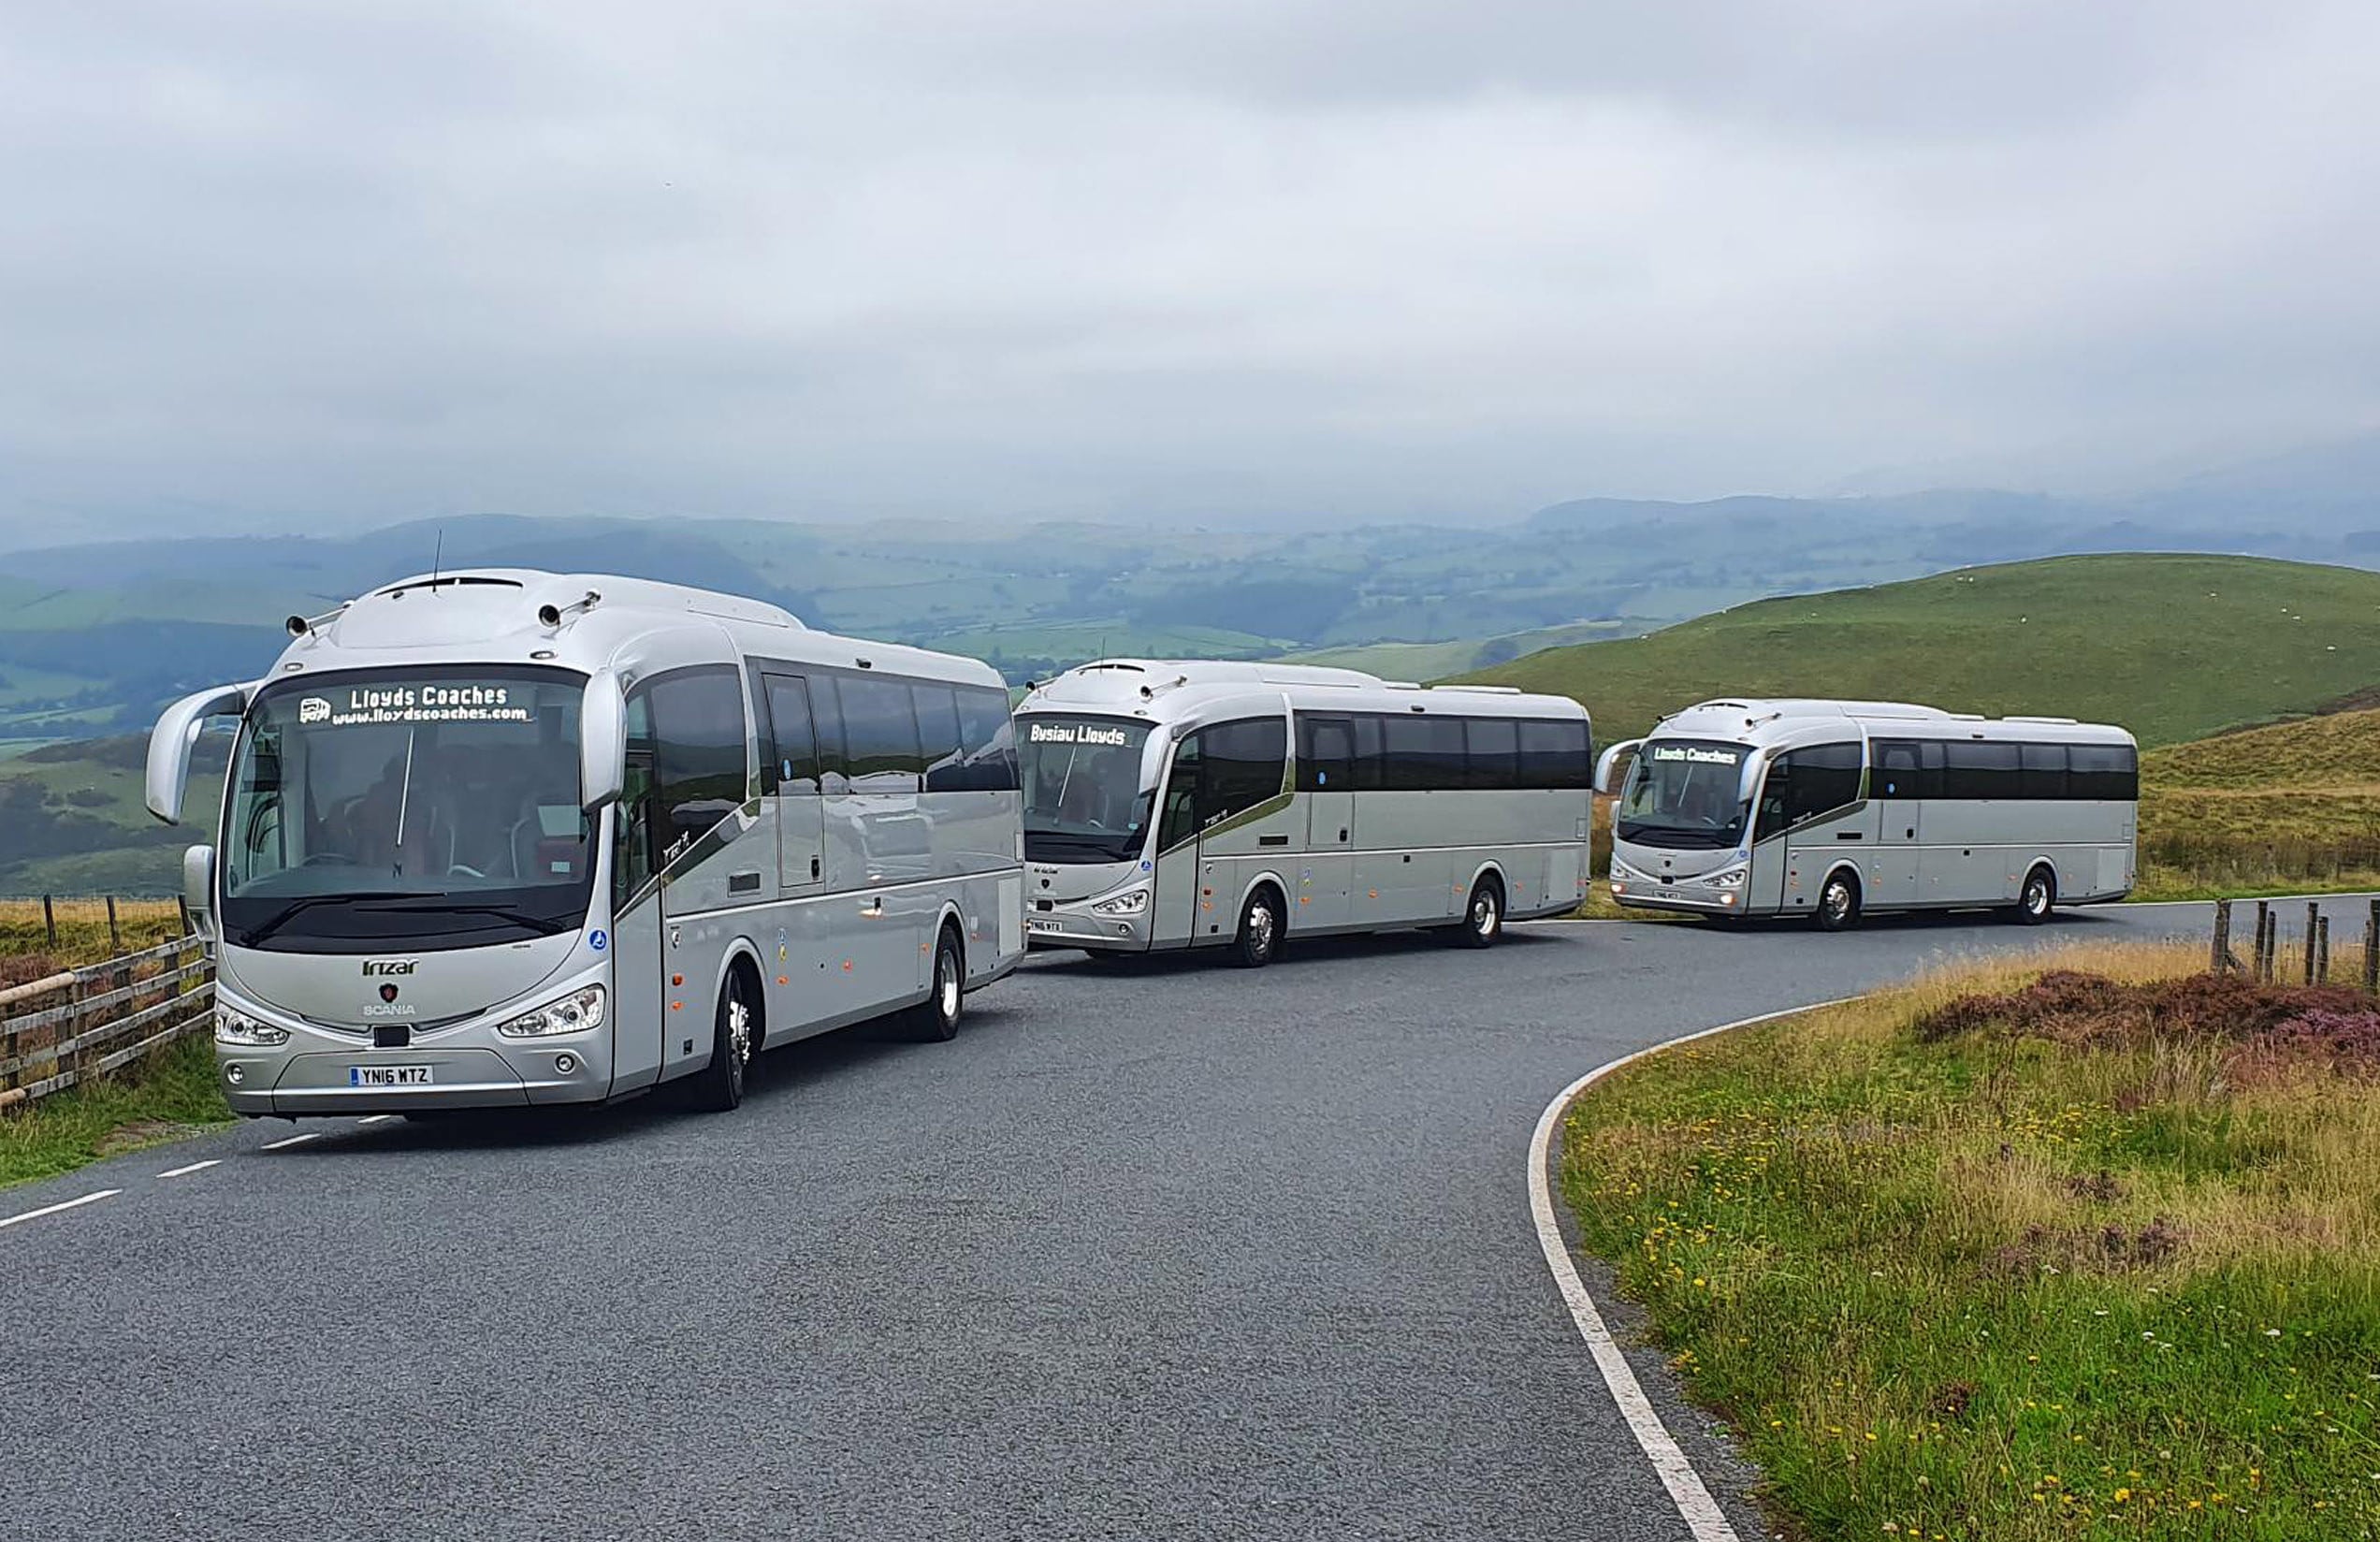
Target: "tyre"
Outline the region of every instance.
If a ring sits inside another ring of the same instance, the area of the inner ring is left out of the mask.
[[[1270,963],[1279,950],[1284,925],[1280,906],[1270,889],[1261,888],[1250,895],[1243,906],[1232,948],[1234,962],[1243,967],[1259,968]]]
[[[1821,889],[1814,923],[1821,930],[1832,932],[1847,931],[1858,925],[1861,914],[1861,898],[1857,883],[1848,873],[1839,871],[1828,877]]]
[[[922,1042],[944,1042],[955,1037],[963,1015],[965,980],[964,955],[958,937],[952,929],[945,925],[937,937],[928,997],[907,1015],[910,1038]]]
[[[1503,922],[1503,895],[1500,884],[1491,877],[1482,877],[1475,884],[1467,902],[1464,921],[1451,933],[1453,940],[1467,948],[1483,949],[1493,946],[1501,937]]]
[[[715,1012],[714,1041],[710,1062],[688,1083],[687,1097],[691,1107],[704,1112],[724,1113],[735,1109],[743,1101],[750,1070],[759,1052],[762,1030],[761,1008],[746,969],[731,967]]]
[[[2011,919],[2023,924],[2037,925],[2047,920],[2055,903],[2055,881],[2053,872],[2045,866],[2038,866],[2027,874],[2017,903],[2008,913]]]

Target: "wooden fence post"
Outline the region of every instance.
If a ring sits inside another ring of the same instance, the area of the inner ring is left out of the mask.
[[[2222,975],[2228,972],[2229,964],[2229,943],[2231,910],[2231,900],[2222,897],[2215,902],[2210,962],[2210,973]]]
[[[111,955],[122,956],[125,952],[119,920],[116,897],[111,895],[107,897],[106,909],[110,940]]]
[[[2311,985],[2315,983],[2315,959],[2317,936],[2320,929],[2320,909],[2318,902],[2309,901],[2307,908],[2307,920],[2305,938],[2304,984]]]
[[[2380,898],[2371,902],[2365,931],[2362,967],[2363,990],[2370,995],[2380,995]]]
[[[2274,920],[2270,902],[2257,901],[2254,975],[2258,982],[2270,982],[2273,966]]]
[[[42,902],[47,948],[53,953],[57,949],[58,939],[52,897],[45,894]]]
[[[193,920],[186,896],[177,895],[176,900],[180,919],[181,936],[187,937],[194,933]]]
[[[2324,916],[2318,919],[2315,944],[2315,983],[2327,985],[2329,982],[2330,951],[2329,946],[2329,917]]]

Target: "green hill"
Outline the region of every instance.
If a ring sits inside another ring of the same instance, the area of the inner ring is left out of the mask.
[[[1547,650],[1468,677],[1572,695],[1588,705],[1605,741],[1641,734],[1668,712],[1716,695],[1800,695],[1909,700],[1964,711],[2066,715],[2123,724],[2150,747],[2320,709],[2380,680],[2380,573],[2254,558],[2128,554],[2068,557],[1955,571],[1909,582],[1755,602],[1636,638]]]

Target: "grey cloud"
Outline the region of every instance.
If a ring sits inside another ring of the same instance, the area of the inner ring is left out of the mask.
[[[54,7],[12,20],[0,65],[0,522],[128,531],[197,519],[343,522],[494,507],[528,513],[1382,514],[1512,508],[1579,494],[1805,490],[1872,466],[1958,467],[1963,480],[2072,483],[2353,432],[2380,419],[2369,271],[2380,218],[2380,12],[2336,3],[2258,16],[2216,5],[1332,5],[1299,0],[989,7],[945,0],[657,7],[607,3],[521,7],[405,5]]]

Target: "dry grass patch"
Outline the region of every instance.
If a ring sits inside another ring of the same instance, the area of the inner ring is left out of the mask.
[[[2361,1536],[2380,1521],[2380,1009],[2352,994],[2190,979],[2203,955],[2193,948],[2108,944],[1940,970],[1895,993],[1654,1056],[1587,1095],[1567,1120],[1562,1178],[1589,1250],[1612,1260],[1703,1398],[1734,1413],[1782,1509],[1821,1537]]]

